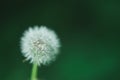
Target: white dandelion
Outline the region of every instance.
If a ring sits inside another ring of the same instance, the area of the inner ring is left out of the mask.
[[[46,26],[35,26],[32,28],[30,27],[29,29],[25,31],[21,39],[21,50],[23,54],[26,58],[26,60],[30,60],[31,63],[35,63],[40,66],[41,64],[45,65],[50,63],[50,62],[54,61],[59,51],[60,45],[59,39],[58,38],[56,34],[53,30],[46,28]]]

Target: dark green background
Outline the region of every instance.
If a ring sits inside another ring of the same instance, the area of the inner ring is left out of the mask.
[[[31,69],[32,65],[27,62],[22,63],[25,58],[22,55],[20,50],[20,46],[19,42],[23,32],[30,26],[39,25],[45,25],[52,29],[56,31],[58,35],[61,40],[62,45],[60,54],[55,62],[48,66],[45,66],[39,67],[39,75],[38,75],[40,80],[120,80],[120,24],[120,1],[118,0],[37,0],[39,1],[31,0],[2,0],[4,1],[0,1],[0,80],[30,80]]]

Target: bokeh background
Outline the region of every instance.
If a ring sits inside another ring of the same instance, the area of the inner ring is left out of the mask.
[[[20,50],[20,39],[24,31],[24,30],[28,29],[28,27],[36,25],[45,25],[54,30],[55,30],[61,40],[62,45],[60,54],[57,58],[57,60],[50,65],[48,66],[43,66],[39,67],[39,72],[38,74],[39,80],[120,80],[120,1],[118,0],[63,0],[1,0],[0,3],[0,80],[30,80],[30,77],[32,65],[27,62],[23,62],[24,58]]]

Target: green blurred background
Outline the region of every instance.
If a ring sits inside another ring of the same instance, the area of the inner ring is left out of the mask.
[[[120,1],[118,0],[62,0],[3,0],[1,1],[0,2],[0,80],[30,80],[30,77],[32,65],[27,62],[23,62],[24,58],[21,53],[20,48],[20,39],[24,30],[28,29],[29,26],[39,25],[45,25],[52,29],[56,31],[58,35],[61,40],[62,45],[60,54],[55,62],[48,66],[45,66],[39,67],[39,73],[38,75],[40,80],[120,80],[120,24]]]

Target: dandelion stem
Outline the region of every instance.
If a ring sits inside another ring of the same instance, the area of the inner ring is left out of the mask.
[[[38,68],[36,63],[33,63],[32,71],[31,76],[31,80],[37,80],[37,69],[38,71],[37,67]]]

